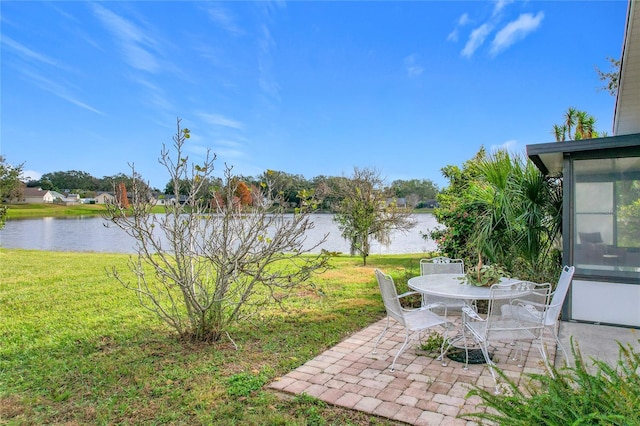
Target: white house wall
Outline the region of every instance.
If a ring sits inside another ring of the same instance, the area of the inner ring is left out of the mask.
[[[586,281],[574,278],[571,287],[571,319],[581,321],[632,326],[640,327],[640,285],[632,285],[610,282]]]
[[[627,19],[627,26],[625,30],[625,36],[622,55],[620,84],[616,101],[613,130],[614,135],[622,135],[640,133],[640,5],[638,0],[630,0]]]

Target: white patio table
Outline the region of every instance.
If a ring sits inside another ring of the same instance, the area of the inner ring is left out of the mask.
[[[477,300],[491,300],[491,290],[489,286],[477,286],[466,283],[464,279],[466,274],[427,274],[408,279],[408,286],[413,290],[428,295],[438,296],[465,300],[465,304],[470,306]],[[526,290],[513,291],[513,292],[501,295],[500,299],[507,299],[525,296],[529,292]],[[469,352],[469,358],[479,360],[472,363],[479,363],[484,362],[479,349],[475,349]],[[445,353],[458,341],[463,337],[460,332],[458,335],[450,338]],[[522,281],[514,278],[501,278],[500,283],[517,282]],[[450,355],[454,360],[461,361],[457,357]]]
[[[490,286],[481,287],[468,284],[464,281],[465,274],[430,274],[409,278],[408,285],[412,290],[429,295],[459,299],[465,300],[466,304],[471,304],[476,300],[489,300],[491,296]],[[513,294],[504,295],[504,298],[516,298],[527,294],[527,291],[514,291]],[[517,282],[522,280],[508,278],[501,278],[500,283]]]

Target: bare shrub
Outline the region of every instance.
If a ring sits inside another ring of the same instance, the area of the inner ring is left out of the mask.
[[[215,156],[208,151],[202,165],[191,164],[183,149],[191,131],[182,128],[177,119],[177,132],[173,139],[174,157],[164,145],[159,160],[171,176],[175,198],[166,202],[164,214],[151,213],[154,202],[147,192],[148,184],[134,181],[129,209],[115,203],[108,205],[107,219],[136,239],[137,256],[131,256],[129,267],[137,279],[128,281],[115,267],[110,274],[123,285],[136,292],[142,305],[156,314],[182,337],[204,341],[216,341],[226,334],[232,324],[249,318],[264,319],[269,306],[277,304],[283,307],[282,300],[309,284],[313,275],[326,267],[327,259],[324,254],[310,254],[327,239],[305,244],[305,232],[314,226],[309,216],[316,203],[307,193],[302,204],[293,214],[285,214],[281,201],[269,194],[277,194],[268,181],[262,183],[262,189],[253,187],[252,203],[243,203],[238,196],[239,177],[233,175],[231,167],[225,165],[223,182],[212,178]]]

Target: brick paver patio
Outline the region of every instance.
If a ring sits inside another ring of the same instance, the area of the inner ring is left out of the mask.
[[[404,423],[419,425],[472,425],[476,423],[458,418],[460,414],[479,411],[482,407],[476,407],[481,400],[477,397],[465,397],[473,385],[493,389],[494,383],[486,364],[470,364],[466,371],[463,363],[447,359],[447,366],[443,366],[442,362],[419,350],[417,343],[407,349],[398,359],[394,373],[389,370],[392,360],[404,339],[404,330],[395,324],[378,346],[377,353],[372,355],[373,344],[385,326],[386,318],[346,338],[334,347],[324,352],[308,362],[268,385],[270,389],[292,394],[307,394],[331,404],[368,413]],[[527,378],[522,373],[544,373],[545,369],[537,346],[525,343],[521,361],[513,361],[511,357],[516,348],[510,345],[494,346],[493,356],[501,369],[518,383]],[[553,361],[555,354],[555,342],[551,339],[546,342],[549,357]]]

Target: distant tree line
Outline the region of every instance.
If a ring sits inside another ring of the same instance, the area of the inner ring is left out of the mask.
[[[43,174],[39,180],[30,180],[26,182],[26,187],[38,187],[44,190],[51,190],[59,192],[70,192],[78,194],[82,197],[92,197],[96,192],[107,191],[114,192],[117,185],[123,182],[126,188],[131,188],[135,177],[141,179],[141,176],[132,176],[121,173],[111,176],[105,176],[101,178],[97,178],[84,171],[71,170],[69,171],[58,171]]]
[[[274,199],[276,195],[291,206],[299,206],[302,201],[299,194],[314,193],[320,204],[320,209],[331,209],[342,198],[340,189],[349,178],[342,176],[330,176],[320,175],[308,180],[301,175],[272,170],[268,170],[257,176],[237,176],[238,180],[243,183],[240,188],[260,187],[263,182],[273,182],[273,188],[278,188],[278,194],[270,194]],[[127,190],[131,191],[135,180],[144,182],[143,177],[138,175],[133,176],[122,173],[97,178],[84,171],[71,170],[46,173],[38,180],[30,180],[25,184],[29,187],[40,187],[46,190],[54,190],[60,192],[68,191],[78,194],[82,197],[90,197],[101,191],[113,191],[122,182]],[[428,179],[414,179],[410,180],[396,180],[384,188],[388,198],[403,199],[407,207],[414,208],[420,208],[426,205],[428,201],[434,201],[439,191],[438,185]],[[207,176],[208,184],[202,188],[220,188],[224,186],[221,178]],[[175,194],[174,181],[170,180],[163,190],[149,188],[150,192],[169,194]],[[186,195],[187,182],[183,182],[178,192],[182,195]],[[203,189],[202,197],[207,197],[210,191]]]
[[[20,193],[20,179],[24,165],[25,164],[13,165],[7,162],[4,156],[0,155],[0,203],[14,198]],[[7,207],[0,204],[0,229],[3,228],[7,215]]]

